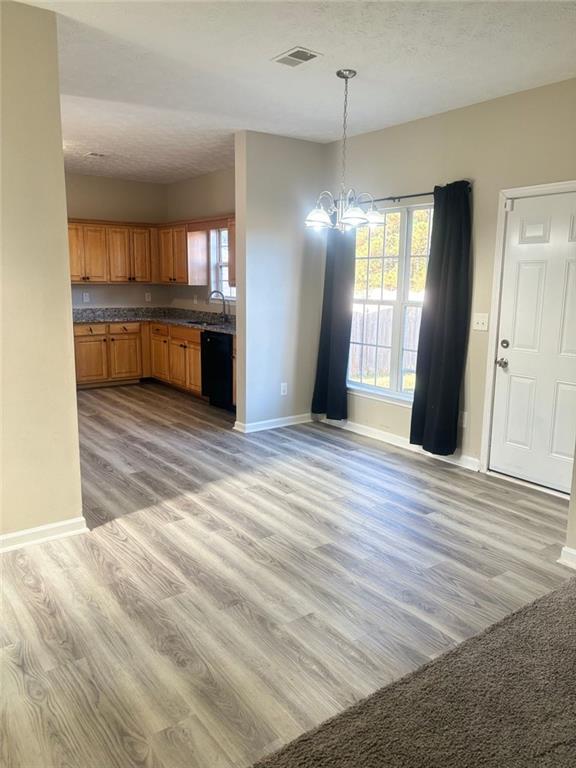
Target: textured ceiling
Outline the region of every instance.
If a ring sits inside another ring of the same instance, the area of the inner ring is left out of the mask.
[[[576,76],[576,2],[362,2],[347,2],[61,2],[41,4],[58,12],[63,126],[67,167],[70,171],[148,181],[169,182],[233,165],[233,133],[244,128],[325,142],[339,138],[342,84],[333,74],[340,67],[355,67],[360,73],[351,86],[351,134],[364,132]],[[299,44],[324,55],[295,69],[270,61],[273,57]],[[107,157],[93,160],[84,156],[90,151],[104,153]]]

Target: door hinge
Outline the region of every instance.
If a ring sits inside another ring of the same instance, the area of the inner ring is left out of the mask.
[[[504,208],[506,212],[511,212],[514,210],[514,199],[510,198],[509,198],[505,200]]]

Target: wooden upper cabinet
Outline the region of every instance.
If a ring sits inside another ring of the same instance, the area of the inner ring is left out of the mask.
[[[187,236],[185,225],[172,228],[173,240],[173,282],[187,284],[189,284],[188,267]]]
[[[83,229],[82,225],[71,223],[68,228],[69,253],[71,282],[81,282],[85,275],[84,264],[84,248]]]
[[[107,227],[103,225],[83,225],[84,244],[85,278],[92,282],[107,282],[109,278],[108,266],[107,243]]]
[[[107,227],[107,246],[109,262],[110,276],[110,282],[126,282],[130,280],[132,275],[130,245],[130,230],[125,227]]]
[[[236,234],[235,219],[228,219],[228,282],[231,287],[236,287]]]
[[[151,233],[149,228],[131,228],[130,233],[132,270],[131,275],[132,279],[137,282],[151,282]]]
[[[107,343],[106,336],[76,336],[75,341],[76,379],[78,383],[86,383],[104,381],[108,379],[108,366]]]
[[[166,283],[173,282],[174,272],[174,260],[173,235],[171,227],[158,229],[158,248],[159,270],[159,280]]]
[[[188,284],[195,286],[201,286],[208,285],[209,267],[209,240],[210,234],[209,230],[191,230],[189,229],[187,233]]]

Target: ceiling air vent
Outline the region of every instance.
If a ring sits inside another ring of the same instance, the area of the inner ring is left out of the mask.
[[[301,47],[297,47],[281,54],[273,59],[278,63],[293,67],[306,63],[320,56],[319,54],[307,49]]]

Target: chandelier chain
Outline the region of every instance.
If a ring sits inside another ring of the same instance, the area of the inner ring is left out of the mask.
[[[346,164],[347,142],[348,105],[348,79],[345,79],[344,84],[344,95],[343,118],[342,146],[341,167],[341,182],[342,196],[343,196],[345,189]]]

